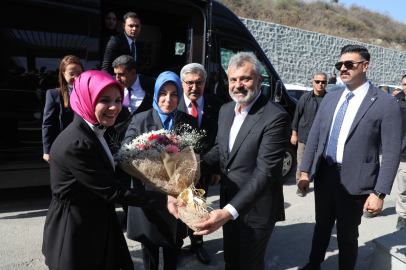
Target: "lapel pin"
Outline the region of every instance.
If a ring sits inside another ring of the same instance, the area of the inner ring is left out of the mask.
[[[372,101],[376,100],[374,99],[376,98],[371,98]]]
[[[208,108],[211,108],[210,104],[209,106],[208,104]]]

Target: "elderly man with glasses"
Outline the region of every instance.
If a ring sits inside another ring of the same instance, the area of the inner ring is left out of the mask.
[[[310,130],[321,102],[326,94],[325,88],[327,85],[327,73],[320,72],[315,74],[313,82],[313,90],[301,96],[295,110],[294,118],[292,122],[292,130],[291,143],[297,147],[297,164],[296,181],[298,182],[300,175],[300,167],[308,137]],[[306,195],[298,187],[296,194],[302,197]]]
[[[206,136],[202,142],[205,147],[204,154],[214,146],[218,128],[218,120],[220,107],[223,105],[223,101],[216,97],[205,93],[206,81],[207,74],[203,66],[197,63],[192,63],[184,66],[181,71],[180,75],[184,92],[178,106],[178,110],[185,112],[197,118],[200,130],[204,130],[206,132]],[[203,236],[197,236],[193,235],[193,230],[187,229],[189,230],[188,234],[191,241],[190,251],[196,254],[198,260],[202,263],[207,264],[211,261],[210,257],[203,247]],[[215,186],[220,179],[220,171],[216,170],[209,176],[202,176],[199,181],[199,187],[205,190],[205,196],[207,196],[209,184]]]
[[[370,54],[365,47],[358,45],[347,45],[342,48],[339,62],[334,65],[346,87],[327,95],[321,104],[311,129],[300,169],[302,173],[297,186],[306,194],[309,189],[309,180],[316,178],[314,186],[316,221],[308,264],[300,270],[319,270],[324,259],[331,237],[332,229],[337,221],[337,239],[339,251],[338,265],[340,270],[351,270],[355,269],[357,259],[359,227],[364,210],[374,215],[381,212],[385,195],[390,193],[399,166],[401,151],[401,139],[402,123],[400,110],[395,99],[370,83],[367,77],[367,71],[370,65]],[[382,165],[379,161],[379,151],[382,146]]]

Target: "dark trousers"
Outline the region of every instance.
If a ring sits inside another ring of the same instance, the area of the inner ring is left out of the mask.
[[[163,270],[177,270],[177,265],[183,244],[183,239],[178,241],[176,248],[163,248],[163,259],[164,263]],[[158,270],[159,262],[159,247],[148,247],[141,243],[144,267],[147,270]]]
[[[319,171],[314,182],[316,222],[312,243],[312,247],[309,259],[311,263],[319,264],[324,261],[325,254],[328,247],[333,227],[337,221],[337,238],[339,250],[339,270],[350,270],[355,268],[358,250],[358,235],[359,237],[358,226],[360,225],[363,212],[363,207],[369,195],[350,195],[343,185],[341,184],[340,171],[329,166],[324,158],[320,165]]]
[[[266,249],[274,227],[275,223],[272,224],[266,228],[255,228],[244,223],[238,217],[237,219],[228,221],[223,227],[224,258],[226,264],[225,269],[228,270],[261,270],[265,269],[265,264],[264,260]]]

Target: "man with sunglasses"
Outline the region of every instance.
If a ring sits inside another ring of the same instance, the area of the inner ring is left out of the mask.
[[[320,265],[324,259],[334,225],[337,220],[337,238],[339,250],[339,270],[351,270],[355,268],[358,250],[358,228],[364,210],[376,215],[381,212],[385,195],[390,193],[400,160],[401,148],[401,134],[402,124],[400,111],[395,99],[370,83],[367,78],[366,73],[369,67],[370,54],[365,47],[358,45],[347,45],[342,48],[340,60],[335,66],[342,80],[346,85],[345,89],[339,90],[326,96],[321,104],[309,134],[312,139],[308,141],[300,169],[301,175],[298,185],[302,192],[307,193],[309,189],[309,180],[316,178],[314,186],[316,221],[309,262],[302,270],[310,270],[321,269]],[[379,151],[382,144],[382,166],[379,161]]]
[[[400,230],[406,227],[406,135],[405,137],[406,131],[406,74],[402,78],[402,85],[403,91],[402,91],[395,95],[395,97],[398,102],[402,115],[402,135],[404,136],[402,142],[402,154],[400,164],[398,170],[397,177],[396,175],[398,186],[398,198],[396,206],[396,211],[398,215],[398,218],[396,226],[396,230]]]
[[[327,74],[320,72],[314,76],[313,85],[313,91],[309,91],[309,92],[302,95],[297,105],[292,123],[292,130],[291,143],[297,147],[297,164],[296,181],[298,182],[301,174],[300,167],[308,138],[309,132],[314,120],[318,109],[323,98],[326,93],[325,88],[327,84]],[[296,194],[302,197],[306,195],[298,187]]]
[[[208,94],[204,93],[206,82],[207,74],[203,66],[197,63],[191,63],[184,66],[181,71],[180,75],[184,92],[178,105],[178,109],[197,118],[200,130],[204,130],[206,134],[201,143],[206,146],[202,154],[208,152],[214,145],[218,127],[217,123],[219,115],[220,108],[223,104],[223,100]],[[202,263],[207,264],[211,261],[210,257],[203,247],[203,236],[197,236],[193,235],[194,231],[188,228],[188,234],[191,241],[190,251],[196,254],[197,259]],[[209,176],[202,176],[199,180],[199,188],[205,189],[205,195],[207,198],[209,184],[216,185],[220,179],[220,171],[218,169]]]

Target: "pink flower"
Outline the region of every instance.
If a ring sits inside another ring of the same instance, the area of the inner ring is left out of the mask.
[[[140,151],[141,150],[145,150],[144,151],[148,150],[147,146],[143,144],[139,146]]]
[[[164,150],[166,151],[164,152],[171,153],[177,153],[181,150],[179,148],[174,145],[170,145],[166,146]]]

